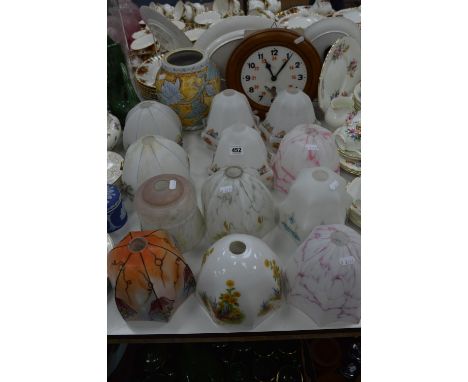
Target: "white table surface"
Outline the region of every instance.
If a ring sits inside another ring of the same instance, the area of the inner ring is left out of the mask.
[[[108,335],[167,335],[223,333],[237,332],[236,328],[215,325],[193,293],[176,311],[169,322],[142,321],[138,322],[127,322],[121,317],[114,300],[113,291],[108,294],[107,315],[107,327]],[[284,302],[282,307],[250,332],[256,333],[280,331],[291,331],[360,328],[360,324],[337,323],[324,327],[320,327],[310,318],[299,310],[289,305]],[[201,206],[201,189],[204,181],[208,176],[208,168],[215,153],[201,140],[199,131],[185,134],[183,145],[189,156],[191,177],[196,189],[199,206]],[[262,239],[276,252],[285,265],[297,246],[289,237],[276,227]],[[116,244],[130,231],[141,231],[139,220],[130,200],[125,199],[124,203],[128,213],[128,221],[125,226],[110,235]],[[201,265],[201,255],[208,246],[203,240],[194,250],[184,253],[184,257],[196,278]],[[273,190],[272,195],[277,203],[285,197]],[[342,171],[340,175],[349,182],[355,177]],[[351,228],[358,229],[350,224]]]

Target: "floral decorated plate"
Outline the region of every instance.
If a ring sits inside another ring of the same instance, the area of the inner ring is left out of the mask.
[[[135,73],[135,77],[138,82],[143,85],[149,87],[154,87],[156,76],[161,66],[161,60],[159,56],[154,56],[141,64],[137,69]]]
[[[361,174],[361,161],[355,161],[348,159],[344,158],[340,153],[340,168],[345,171],[353,175],[360,176]]]
[[[117,153],[108,150],[107,155],[107,184],[118,185],[119,181],[120,181],[123,170],[123,166],[124,158]]]
[[[312,13],[306,13],[298,12],[300,13],[295,13],[287,15],[283,17],[278,20],[278,24],[282,27],[289,28],[289,29],[300,28],[304,29],[316,22],[324,18],[324,16],[318,14]]]
[[[355,87],[361,78],[361,53],[360,44],[354,39],[348,36],[345,36],[338,39],[333,45],[329,51],[323,64],[319,81],[318,95],[319,105],[322,110],[326,112],[332,100],[339,95],[344,96],[351,96]]]
[[[165,50],[169,51],[185,47],[191,47],[192,43],[182,31],[168,19],[154,10],[147,6],[141,6],[140,11],[142,17],[156,39]]]
[[[304,37],[313,44],[319,55],[322,61],[324,60],[328,50],[338,39],[344,36],[349,36],[356,40],[360,45],[360,30],[356,24],[349,20],[343,17],[328,17],[330,18],[325,18],[318,21],[309,26],[304,32]]]

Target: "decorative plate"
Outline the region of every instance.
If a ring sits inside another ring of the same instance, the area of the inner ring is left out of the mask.
[[[334,13],[333,16],[336,17],[344,17],[350,20],[355,23],[360,27],[361,23],[361,7],[359,6],[360,7],[355,7],[351,8],[343,9]]]
[[[324,60],[329,48],[341,37],[345,36],[349,36],[355,39],[360,45],[360,30],[356,24],[349,20],[343,17],[338,17],[334,18],[325,18],[314,23],[304,31],[304,37],[312,43],[323,61]]]
[[[191,42],[182,31],[177,28],[172,22],[165,17],[154,10],[147,6],[141,6],[140,11],[142,17],[151,31],[155,38],[165,50],[170,51],[180,48],[193,46]]]
[[[352,95],[354,88],[361,78],[361,53],[360,44],[353,38],[346,36],[337,40],[330,49],[323,64],[319,80],[318,94],[319,106],[326,113],[332,99],[338,96],[348,96]]]
[[[123,168],[123,164],[124,160],[122,156],[117,153],[108,150],[107,155],[107,184],[113,184],[117,183],[120,178],[122,174]]]
[[[135,73],[135,77],[138,82],[143,85],[149,87],[154,88],[154,85],[157,73],[161,66],[161,60],[159,56],[155,56],[142,63],[137,69]]]
[[[130,48],[135,51],[140,50],[146,49],[155,44],[155,41],[153,35],[149,34],[145,34],[132,42]]]
[[[324,18],[324,16],[314,13],[305,13],[303,12],[293,13],[285,16],[279,19],[278,22],[279,26],[289,28],[301,28],[305,29],[312,24]]]
[[[353,175],[360,176],[361,174],[361,161],[355,161],[342,157],[340,153],[340,168],[349,173]]]

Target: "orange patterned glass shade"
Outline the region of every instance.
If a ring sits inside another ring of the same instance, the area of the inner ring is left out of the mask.
[[[195,280],[191,270],[184,260],[179,250],[168,233],[160,230],[131,232],[120,242],[115,246],[108,256],[108,275],[115,292],[115,301],[120,313],[125,320],[140,321],[168,321],[176,309],[195,289]]]

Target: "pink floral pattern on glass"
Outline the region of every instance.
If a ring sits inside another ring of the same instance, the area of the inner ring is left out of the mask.
[[[336,146],[331,137],[332,133],[326,129],[316,124],[305,124],[297,126],[285,136],[281,142],[272,167],[274,180],[274,188],[284,193],[288,193],[289,189],[299,172],[304,168],[318,167],[320,166],[329,168],[339,174],[339,157]]]
[[[288,280],[287,298],[289,303],[301,310],[313,319],[318,325],[326,325],[333,322],[342,321],[357,324],[360,320],[360,302],[361,298],[360,285],[360,235],[345,225],[337,224],[333,225],[324,225],[316,227],[298,249],[288,264],[286,272]]]

